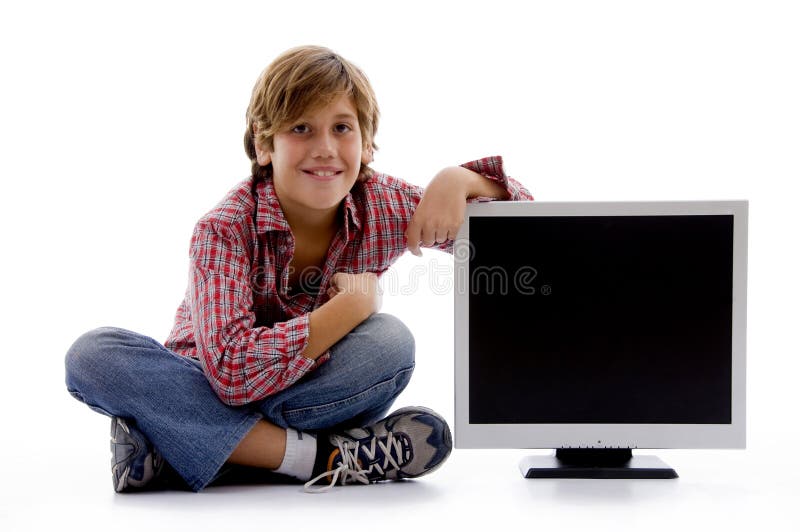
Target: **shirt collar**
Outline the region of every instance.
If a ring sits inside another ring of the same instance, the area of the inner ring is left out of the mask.
[[[255,222],[257,234],[261,234],[270,231],[290,231],[290,227],[285,218],[274,188],[274,184],[271,179],[262,179],[256,184],[257,209]],[[361,223],[357,208],[351,190],[344,199],[344,218],[343,222],[348,240],[354,229],[361,229]],[[357,182],[354,188],[361,185]]]
[[[261,179],[256,186],[255,198],[257,202],[257,209],[255,222],[256,228],[256,233],[261,234],[270,231],[290,231],[290,228],[285,218],[274,189],[274,185],[271,179]]]
[[[344,226],[348,242],[353,231],[361,228],[361,221],[358,214],[358,210],[351,190],[344,199]],[[357,181],[353,188],[361,186],[361,184]]]

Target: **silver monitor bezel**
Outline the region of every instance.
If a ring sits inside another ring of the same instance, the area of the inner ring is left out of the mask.
[[[455,300],[455,444],[457,448],[513,448],[542,449],[565,448],[638,448],[664,449],[677,448],[744,448],[746,443],[746,344],[747,246],[748,202],[744,200],[731,201],[610,202],[519,202],[503,201],[469,204],[454,246]],[[722,425],[696,424],[470,424],[468,416],[469,406],[468,339],[469,294],[468,277],[470,218],[474,216],[628,216],[711,215],[716,214],[734,215],[732,342],[732,423]]]

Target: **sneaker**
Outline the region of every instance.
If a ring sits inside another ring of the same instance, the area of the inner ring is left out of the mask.
[[[305,491],[312,493],[327,491],[339,482],[343,485],[356,482],[366,484],[387,480],[397,480],[420,477],[439,468],[452,451],[452,437],[447,422],[432,410],[421,407],[410,407],[399,410],[368,427],[352,429],[329,435],[329,442],[334,448],[328,459],[327,466],[328,470],[305,484]],[[310,487],[325,477],[330,478],[330,484],[321,488]]]
[[[135,426],[131,421],[112,416],[110,449],[112,454],[111,463],[113,488],[117,492],[125,492],[141,490],[150,484],[161,474],[165,461],[143,434]]]

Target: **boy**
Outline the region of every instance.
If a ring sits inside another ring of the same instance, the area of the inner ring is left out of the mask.
[[[325,47],[299,47],[280,55],[258,78],[247,112],[245,149],[252,162],[252,176],[234,189],[196,225],[191,241],[189,286],[166,344],[123,329],[103,328],[88,332],[72,345],[65,360],[68,391],[93,409],[112,417],[112,476],[116,492],[163,486],[172,475],[197,492],[230,468],[258,468],[313,483],[327,476],[330,485],[418,477],[439,468],[451,452],[451,435],[446,421],[433,411],[419,407],[401,409],[385,418],[390,406],[409,381],[414,365],[414,339],[398,319],[381,313],[378,278],[407,248],[418,255],[420,245],[450,250],[469,197],[532,199],[525,189],[504,175],[499,157],[442,170],[425,190],[370,169],[378,120],[378,106],[368,80],[359,69]]]

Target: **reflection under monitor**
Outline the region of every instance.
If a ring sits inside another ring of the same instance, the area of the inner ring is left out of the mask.
[[[554,457],[534,456],[521,462],[525,477],[674,478],[678,474],[655,457],[633,455],[632,448],[736,448],[744,446],[744,390],[747,202],[664,202],[582,203],[498,202],[470,205],[455,246],[456,288],[456,447],[556,448]]]

